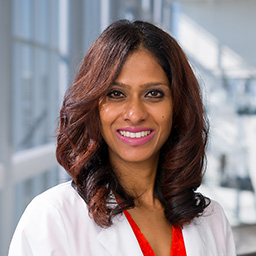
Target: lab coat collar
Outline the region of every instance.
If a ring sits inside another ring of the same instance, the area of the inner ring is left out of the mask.
[[[113,225],[105,229],[102,229],[100,233],[98,234],[97,239],[101,244],[108,252],[111,256],[121,256],[119,255],[128,256],[132,255],[135,256],[141,256],[143,255],[136,238],[131,227],[124,214],[115,217],[113,221]]]

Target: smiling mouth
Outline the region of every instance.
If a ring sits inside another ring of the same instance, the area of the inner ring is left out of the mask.
[[[139,132],[134,132],[136,133],[132,132],[119,130],[118,132],[120,132],[118,133],[124,137],[131,138],[141,138],[149,135],[149,133],[150,135],[152,131],[148,130]]]

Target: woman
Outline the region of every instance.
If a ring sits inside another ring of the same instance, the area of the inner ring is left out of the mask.
[[[59,162],[72,177],[73,181],[57,186],[40,195],[29,205],[20,221],[13,238],[9,255],[98,255],[158,255],[162,256],[177,255],[235,255],[234,246],[231,229],[221,208],[216,202],[211,201],[196,191],[202,180],[208,128],[205,121],[198,83],[182,50],[171,36],[153,25],[142,21],[131,22],[123,20],[112,23],[92,45],[85,57],[79,73],[73,85],[67,90],[61,111],[56,155]]]

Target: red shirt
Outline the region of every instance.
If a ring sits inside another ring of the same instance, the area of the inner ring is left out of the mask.
[[[149,243],[141,232],[139,228],[132,218],[130,214],[125,209],[124,213],[127,219],[130,224],[137,239],[144,256],[155,256],[155,254]],[[172,243],[170,256],[186,256],[185,246],[181,229],[178,227],[172,227],[173,231]]]

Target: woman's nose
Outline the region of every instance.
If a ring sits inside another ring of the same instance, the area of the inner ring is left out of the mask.
[[[133,124],[135,124],[140,123],[140,122],[145,120],[147,116],[147,112],[145,107],[143,103],[138,99],[137,99],[129,102],[125,107],[123,116],[125,120],[130,122]]]

